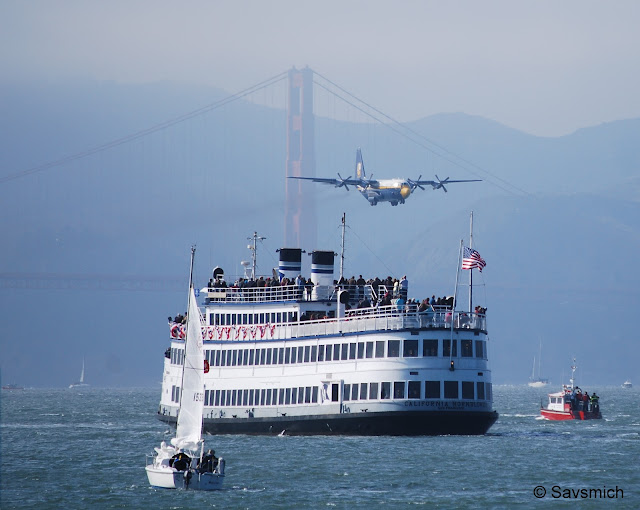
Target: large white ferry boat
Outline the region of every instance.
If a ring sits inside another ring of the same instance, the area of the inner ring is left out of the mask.
[[[227,286],[222,268],[215,268],[209,284],[200,291],[205,358],[204,431],[211,434],[434,435],[438,434],[485,434],[499,416],[492,408],[492,386],[488,358],[486,308],[460,311],[450,297],[445,305],[425,306],[425,300],[408,299],[406,279],[394,290],[389,281],[334,280],[334,251],[312,251],[310,280],[301,277],[302,249],[281,249],[277,276],[259,277],[253,272]],[[165,353],[163,383],[158,417],[171,425],[176,422],[180,402],[185,330],[181,315],[169,321],[170,346]]]

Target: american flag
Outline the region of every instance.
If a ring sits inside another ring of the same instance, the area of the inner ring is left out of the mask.
[[[480,254],[475,250],[468,247],[464,247],[464,255],[462,261],[462,269],[469,269],[478,268],[482,273],[482,269],[486,266],[485,260],[481,258]]]

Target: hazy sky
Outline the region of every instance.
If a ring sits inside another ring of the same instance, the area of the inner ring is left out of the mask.
[[[109,1],[70,0],[46,1],[3,0],[0,4],[0,64],[2,80],[46,80],[91,79],[133,83],[167,80],[213,85],[234,93],[290,68],[308,66],[395,118],[405,121],[440,112],[461,112],[484,116],[537,135],[557,135],[602,122],[640,116],[640,3],[636,0],[610,2],[578,0],[522,2],[514,1],[307,1]]]

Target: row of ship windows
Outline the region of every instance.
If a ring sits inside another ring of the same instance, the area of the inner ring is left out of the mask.
[[[246,325],[271,323],[272,324],[279,323],[298,322],[298,311],[291,311],[289,312],[257,313],[253,314],[211,313],[209,316],[209,324],[217,326]]]
[[[343,401],[387,400],[392,399],[459,399],[472,400],[492,400],[492,383],[466,381],[423,381],[396,381],[394,382],[382,382],[343,384]],[[205,390],[205,406],[223,407],[244,406],[267,406],[318,403],[319,386],[272,389]],[[339,402],[339,383],[332,383],[330,397],[327,392],[326,398],[334,402]],[[172,401],[178,403],[180,398],[180,387],[173,385],[172,390]]]
[[[467,357],[486,358],[485,342],[481,340],[453,340],[453,351],[451,355],[451,339],[445,339],[441,341],[436,339],[409,339],[404,341],[396,340],[380,341],[289,347],[250,349],[233,349],[205,350],[205,357],[211,366],[233,366],[274,365],[373,358],[418,357],[421,351],[422,357],[458,357],[458,343],[460,343],[460,357]],[[172,348],[170,356],[172,364],[182,365],[184,361],[184,348]],[[422,349],[420,352],[420,342],[422,342]]]

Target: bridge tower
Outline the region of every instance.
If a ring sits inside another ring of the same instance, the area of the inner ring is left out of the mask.
[[[289,71],[289,84],[287,118],[287,146],[286,177],[293,176],[315,177],[315,138],[313,104],[313,71],[307,67],[301,70],[293,68]],[[285,216],[284,241],[287,248],[301,248],[309,252],[317,248],[317,231],[315,198],[309,183],[302,180],[286,178],[285,183]]]

